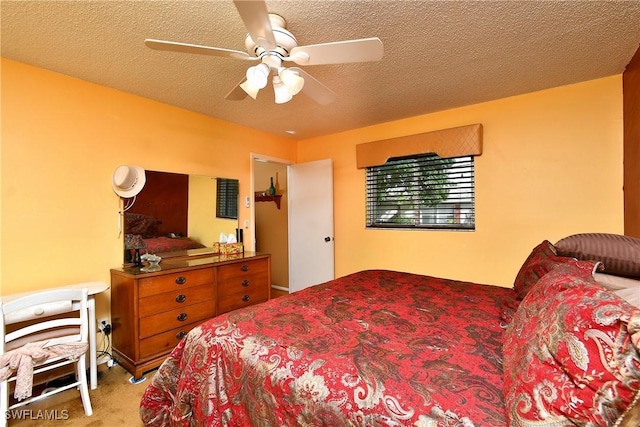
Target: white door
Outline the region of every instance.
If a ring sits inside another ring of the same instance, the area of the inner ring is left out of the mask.
[[[332,159],[289,165],[288,171],[289,253],[289,291],[294,292],[310,286],[334,279],[333,201],[333,180]]]

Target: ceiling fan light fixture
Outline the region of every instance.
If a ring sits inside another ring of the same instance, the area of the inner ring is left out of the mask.
[[[261,89],[267,86],[268,78],[270,73],[270,69],[268,65],[262,63],[255,66],[250,67],[247,69],[246,76],[250,86]]]
[[[278,73],[280,79],[292,96],[294,96],[299,93],[302,89],[305,82],[303,78],[296,72],[292,70],[284,68],[281,68]]]
[[[260,89],[260,88],[254,86],[250,84],[249,80],[246,80],[239,85],[249,96],[250,96],[255,100]]]
[[[284,84],[282,80],[278,75],[273,75],[273,85],[275,97],[275,104],[283,104],[291,100],[293,96],[288,89]]]

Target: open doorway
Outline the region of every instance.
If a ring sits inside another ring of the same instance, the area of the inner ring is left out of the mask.
[[[288,228],[288,191],[287,172],[288,162],[257,155],[252,155],[252,175],[254,194],[254,251],[271,254],[272,295],[276,296],[283,293],[289,293]],[[272,179],[276,198],[260,196],[269,196],[269,190]]]
[[[251,211],[252,223],[250,241],[257,252],[272,254],[272,296],[277,296],[282,293],[291,293],[334,278],[333,199],[333,168],[331,159],[326,159],[294,164],[287,161],[251,153],[251,184],[254,200]],[[270,197],[269,189],[273,177],[275,197]]]

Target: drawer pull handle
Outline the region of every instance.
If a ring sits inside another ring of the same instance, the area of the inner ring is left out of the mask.
[[[182,294],[179,294],[175,299],[177,303],[182,303],[186,301],[186,295]]]
[[[249,301],[250,297],[249,295],[244,295],[242,298],[243,301],[245,302]]]
[[[243,264],[241,268],[241,270],[245,272],[249,270],[249,266],[247,264]]]
[[[177,320],[183,322],[181,321],[185,321],[187,318],[187,314],[185,313],[181,313],[177,316]]]
[[[187,280],[186,277],[182,276],[178,276],[175,280],[175,283],[179,285],[185,284]]]
[[[181,331],[177,333],[176,336],[177,339],[180,340],[186,335],[186,332],[185,331]]]
[[[248,287],[250,283],[248,279],[247,281],[246,279],[242,281],[242,286],[247,287]]]

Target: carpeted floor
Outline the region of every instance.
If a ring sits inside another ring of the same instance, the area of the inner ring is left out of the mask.
[[[85,416],[79,391],[74,388],[18,409],[27,411],[20,413],[28,419],[19,420],[13,419],[9,421],[9,427],[21,427],[30,426],[47,427],[52,426],[77,427],[81,426],[96,427],[100,426],[109,427],[123,426],[132,427],[139,427],[144,426],[140,420],[138,411],[140,399],[144,391],[155,371],[146,374],[146,380],[138,384],[131,384],[128,379],[132,376],[119,365],[110,368],[103,364],[99,366],[98,386],[96,390],[90,390],[90,397],[94,414],[90,417]]]

